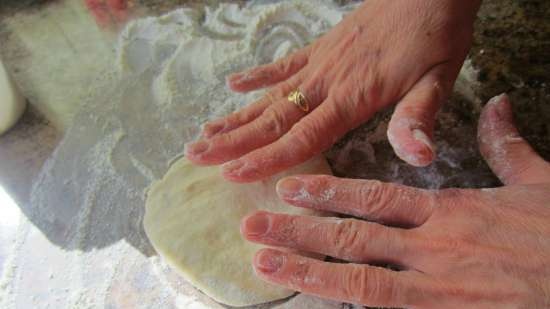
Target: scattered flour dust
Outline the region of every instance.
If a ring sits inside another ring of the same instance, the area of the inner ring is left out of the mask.
[[[307,44],[336,24],[353,6],[342,7],[331,1],[315,1],[295,0],[271,4],[255,0],[242,6],[231,4],[178,9],[160,17],[148,17],[131,22],[119,36],[116,60],[109,75],[112,83],[99,91],[80,110],[57,149],[45,165],[33,185],[30,205],[21,207],[26,216],[2,274],[0,307],[8,308],[223,308],[187,283],[156,256],[143,231],[144,191],[153,179],[158,179],[166,172],[172,159],[182,153],[184,143],[196,138],[204,120],[222,116],[251,102],[262,93],[256,92],[244,95],[233,93],[226,88],[225,77],[230,73],[278,59]],[[341,304],[301,295],[288,301],[261,306],[265,308],[305,308],[312,304],[320,308],[341,308]]]
[[[331,1],[296,0],[267,4],[262,1],[253,1],[241,7],[235,4],[178,9],[160,17],[149,17],[131,22],[119,37],[116,62],[111,73],[114,82],[85,103],[53,155],[47,162],[33,186],[30,206],[22,209],[31,224],[25,221],[16,241],[1,280],[0,307],[5,308],[223,308],[192,287],[168,267],[156,256],[143,231],[144,191],[153,179],[158,179],[166,172],[172,159],[181,154],[184,144],[197,136],[203,121],[226,114],[253,101],[262,93],[236,94],[227,89],[224,78],[230,73],[280,58],[312,41],[337,23],[353,6],[340,7]],[[353,168],[363,177],[383,179],[389,174],[392,179],[419,178],[413,173],[403,173],[403,167],[394,163],[383,165],[375,145],[386,142],[385,133],[388,124],[381,121],[363,136],[350,140],[337,152],[328,153],[336,170],[345,172],[357,153],[367,160],[364,168]],[[341,304],[300,295],[286,302],[271,304],[261,308],[343,308]],[[449,166],[467,153],[446,151],[445,139],[437,145],[443,151],[440,161]],[[442,184],[446,178],[437,167],[420,180]],[[370,168],[378,165],[380,174],[372,174]],[[331,199],[335,193],[328,191],[322,199]]]

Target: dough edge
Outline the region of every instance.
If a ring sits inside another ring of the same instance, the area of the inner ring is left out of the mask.
[[[165,189],[164,184],[181,172],[184,169],[203,169],[207,175],[215,171],[219,176],[214,177],[222,177],[217,168],[213,167],[206,167],[192,166],[186,158],[182,157],[175,160],[161,180],[153,182],[147,193],[146,209],[143,222],[146,233],[152,245],[162,258],[186,280],[205,294],[220,303],[232,306],[238,307],[262,304],[286,298],[292,296],[296,292],[287,289],[266,283],[257,278],[259,285],[269,285],[260,289],[249,291],[242,290],[238,292],[227,291],[215,284],[210,284],[200,277],[202,274],[194,270],[192,266],[178,262],[178,254],[163,245],[162,240],[157,239],[157,235],[152,231],[155,223],[150,222],[153,218],[151,217],[152,209],[158,206],[152,205],[152,197],[156,196]],[[297,174],[331,174],[328,164],[323,156],[318,156],[305,163],[274,176],[265,181],[273,183],[273,192],[277,180],[286,176]],[[321,213],[307,209],[297,208],[290,206],[286,212],[308,215]],[[251,260],[246,260],[245,262],[252,270]],[[242,186],[253,185],[258,183],[243,184]],[[265,246],[251,245],[258,248]]]

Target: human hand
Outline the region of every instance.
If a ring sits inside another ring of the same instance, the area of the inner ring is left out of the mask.
[[[198,164],[223,164],[223,175],[230,180],[240,182],[255,181],[300,163],[327,149],[347,132],[368,120],[378,111],[392,104],[397,103],[388,131],[389,140],[398,156],[412,165],[426,166],[436,157],[432,139],[435,114],[443,100],[448,97],[471,43],[473,23],[480,0],[459,1],[451,0],[403,0],[395,1],[371,0],[364,3],[329,32],[312,44],[277,62],[232,75],[227,79],[232,90],[244,92],[268,86],[272,86],[259,101],[227,117],[205,124],[202,139],[197,142],[186,145],[186,157]],[[307,98],[311,110],[306,113],[288,101],[287,94],[298,88]]]
[[[519,135],[512,122],[512,111],[506,95],[495,98],[485,106],[478,130],[481,151],[490,166],[506,186],[494,189],[468,190],[451,189],[438,191],[431,191],[367,180],[352,180],[323,176],[301,176],[284,179],[278,185],[278,192],[284,200],[295,206],[338,212],[368,219],[368,221],[359,220],[286,215],[263,212],[253,214],[242,220],[241,233],[251,241],[269,245],[319,253],[349,261],[351,264],[329,263],[274,249],[264,249],[258,252],[253,262],[257,274],[267,281],[306,293],[332,299],[372,306],[418,308],[550,308],[550,164],[541,159]],[[380,263],[390,263],[401,267],[401,272],[370,265]]]

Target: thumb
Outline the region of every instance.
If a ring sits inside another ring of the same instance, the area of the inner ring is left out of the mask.
[[[508,97],[505,93],[491,99],[485,106],[481,114],[478,127],[478,141],[481,153],[493,171],[505,185],[521,184],[528,184],[550,182],[550,164],[541,158],[525,140],[520,135],[514,124],[512,108]]]
[[[435,146],[433,142],[433,130],[435,123],[435,117],[443,100],[447,98],[452,88],[452,82],[455,78],[448,78],[453,75],[455,70],[450,70],[449,64],[445,63],[437,66],[428,71],[408,92],[397,105],[388,126],[388,139],[398,157],[411,165],[420,167],[429,165],[435,159],[436,153]]]

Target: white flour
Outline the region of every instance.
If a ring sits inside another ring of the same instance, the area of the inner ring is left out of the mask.
[[[152,180],[161,177],[167,170],[170,160],[182,152],[184,143],[195,138],[205,120],[223,115],[251,102],[262,93],[257,92],[244,95],[230,92],[225,85],[225,75],[261,63],[271,62],[308,43],[338,22],[349,8],[341,8],[329,1],[296,0],[274,5],[261,2],[250,2],[242,8],[231,3],[202,9],[180,9],[161,17],[140,19],[128,25],[119,38],[118,56],[110,89],[104,89],[84,106],[53,156],[45,165],[33,188],[29,220],[36,226],[25,223],[15,242],[10,263],[3,273],[0,307],[69,308],[223,308],[185,282],[156,257],[141,227],[144,204],[143,192]],[[386,122],[374,122],[353,138],[327,153],[337,173],[360,177],[409,182],[427,187],[440,187],[448,183],[449,175],[464,175],[460,161],[471,156],[475,149],[461,125],[454,122],[452,114],[443,112],[442,123],[457,129],[451,135],[438,137],[437,142],[440,155],[435,165],[425,169],[413,169],[384,153],[388,152],[385,134]],[[312,304],[321,308],[342,308],[341,304],[323,301],[301,295],[285,303],[267,305],[260,308],[307,308]],[[465,81],[463,94],[472,95]],[[454,136],[465,136],[459,142]]]
[[[165,174],[171,159],[181,153],[184,143],[196,137],[201,124],[207,119],[223,115],[251,102],[259,93],[241,95],[230,92],[225,85],[225,77],[228,73],[279,58],[313,40],[340,20],[346,10],[326,1],[308,1],[300,0],[273,5],[253,2],[241,8],[235,5],[176,10],[162,17],[141,19],[130,24],[120,35],[117,62],[114,67],[110,89],[103,89],[76,114],[73,124],[34,184],[30,209],[25,210],[34,226],[25,221],[15,242],[7,265],[2,273],[0,306],[4,308],[105,308],[223,308],[185,282],[156,257],[143,232],[141,224],[144,205],[143,192],[152,180]],[[302,296],[292,300],[291,308],[302,304],[319,303],[328,308],[340,308],[338,304]],[[280,303],[267,306],[278,307]]]

